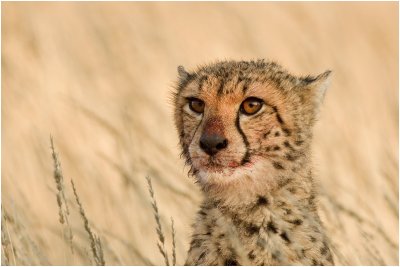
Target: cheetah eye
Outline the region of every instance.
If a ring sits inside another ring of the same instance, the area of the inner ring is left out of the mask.
[[[197,113],[203,113],[204,111],[205,104],[204,103],[202,100],[195,98],[190,98],[188,99],[189,103],[189,106],[191,110]]]
[[[264,101],[255,97],[249,97],[249,98],[242,102],[240,109],[241,112],[246,115],[252,115],[256,113],[260,110],[263,105]]]

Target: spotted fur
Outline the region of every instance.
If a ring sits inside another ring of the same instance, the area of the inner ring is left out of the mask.
[[[260,61],[224,61],[203,66],[192,72],[187,72],[183,67],[179,67],[179,80],[174,97],[175,105],[175,121],[179,133],[182,152],[204,194],[204,199],[194,224],[194,229],[186,262],[187,265],[332,265],[333,261],[328,241],[317,212],[316,194],[310,161],[312,130],[326,89],[330,70],[318,76],[297,77],[289,73],[275,62]],[[228,141],[228,146],[213,156],[207,154],[199,147],[199,140],[204,132],[218,133]],[[243,101],[250,97],[255,97],[263,101],[262,109],[253,115],[244,115],[240,108]],[[193,112],[188,106],[188,101],[194,97],[205,102],[204,112],[200,114]]]

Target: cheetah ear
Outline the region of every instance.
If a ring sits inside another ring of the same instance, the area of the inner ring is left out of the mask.
[[[181,66],[178,66],[177,71],[178,71],[178,75],[181,80],[185,80],[189,78],[190,76],[190,74],[185,70],[183,66],[179,65]]]
[[[312,76],[308,76],[300,79],[303,86],[307,88],[315,102],[318,107],[323,101],[326,91],[329,86],[331,82],[331,75],[332,71],[328,70],[321,74],[313,77]]]

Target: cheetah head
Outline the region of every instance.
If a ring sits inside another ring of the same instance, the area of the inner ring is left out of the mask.
[[[254,184],[274,179],[287,172],[296,171],[296,167],[307,158],[306,152],[309,147],[314,123],[328,83],[330,70],[317,76],[296,77],[290,74],[275,62],[258,61],[225,61],[203,66],[192,72],[187,72],[182,66],[178,67],[179,79],[174,95],[175,111],[175,121],[179,134],[182,153],[190,167],[192,173],[202,185],[220,185],[249,181]]]

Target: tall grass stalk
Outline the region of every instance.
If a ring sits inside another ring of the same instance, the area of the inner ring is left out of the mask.
[[[73,180],[71,178],[71,183],[75,197],[76,201],[78,205],[81,217],[84,223],[84,227],[89,236],[90,242],[90,246],[93,256],[96,265],[100,266],[104,266],[105,264],[104,256],[101,242],[100,238],[95,235],[91,229],[86,215],[81,202],[77,193]]]
[[[8,228],[6,214],[2,206],[1,209],[2,213],[1,222],[1,232],[2,236],[1,237],[2,249],[4,252],[4,256],[6,261],[6,265],[8,265],[10,261],[9,256],[8,249],[8,245],[10,245],[11,254],[14,262],[14,265],[17,265],[14,246],[12,242],[11,236]]]
[[[61,164],[57,154],[55,151],[54,144],[52,136],[50,136],[51,151],[53,160],[54,170],[53,174],[56,185],[57,191],[56,198],[57,196],[57,204],[59,208],[59,222],[63,225],[62,232],[62,237],[64,241],[65,236],[67,237],[72,255],[74,251],[73,248],[73,236],[72,229],[69,222],[69,209],[65,194],[64,179],[61,167]]]
[[[165,238],[163,233],[161,224],[160,219],[160,217],[156,200],[154,195],[154,191],[152,185],[151,178],[147,175],[146,178],[148,184],[148,188],[152,201],[152,207],[154,212],[154,216],[157,225],[156,230],[159,240],[157,244],[158,248],[160,252],[164,258],[165,262],[165,265],[169,266],[169,261],[166,249],[165,248]]]
[[[5,216],[2,208],[1,227],[1,239],[2,251],[1,264],[4,265],[9,265],[10,259],[8,258],[10,258],[8,250],[8,246],[10,243],[9,239],[8,239],[5,227]]]
[[[176,251],[175,234],[174,221],[172,217],[171,218],[171,226],[172,230],[171,228],[172,236],[172,265],[175,266],[176,264]]]

